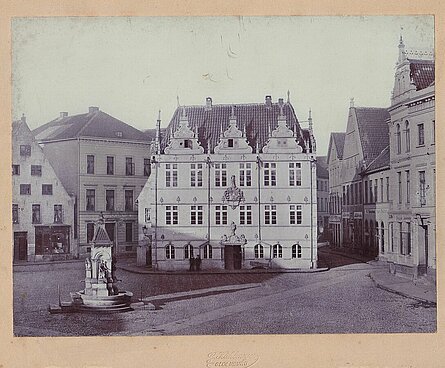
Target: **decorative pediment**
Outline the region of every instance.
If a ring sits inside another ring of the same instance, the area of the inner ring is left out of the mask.
[[[289,129],[286,123],[286,117],[283,112],[283,104],[280,107],[280,114],[278,117],[278,125],[276,129],[272,131],[270,135],[267,143],[264,147],[262,151],[264,153],[276,153],[285,152],[290,150],[294,151],[294,150],[298,153],[302,153],[302,148],[297,142],[296,138],[293,131]]]
[[[228,128],[223,132],[221,132],[220,141],[213,151],[216,153],[252,153],[252,147],[250,147],[247,141],[245,131],[244,133],[238,128],[235,114],[234,110],[234,106],[232,106],[232,112],[230,117],[229,124]]]
[[[172,135],[167,146],[164,150],[164,154],[199,154],[204,153],[204,148],[201,146],[196,133],[189,127],[189,122],[186,113],[185,107],[183,107],[178,128]]]
[[[237,229],[236,225],[233,221],[230,226],[231,232],[229,236],[225,234],[221,237],[220,244],[225,246],[226,245],[231,246],[244,245],[248,242],[247,241],[245,237],[244,234],[238,235],[236,233],[236,229]]]
[[[108,247],[112,246],[112,241],[111,241],[105,228],[105,222],[103,214],[101,213],[99,218],[97,222],[95,224],[95,230],[92,242],[94,245],[94,247]]]

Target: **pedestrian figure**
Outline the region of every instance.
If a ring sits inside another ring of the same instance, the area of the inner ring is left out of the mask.
[[[194,257],[195,256],[191,255],[189,260],[190,264],[189,271],[194,271],[195,269],[195,262],[196,262]]]
[[[201,267],[201,259],[199,253],[196,257],[195,261],[196,271],[200,271]]]

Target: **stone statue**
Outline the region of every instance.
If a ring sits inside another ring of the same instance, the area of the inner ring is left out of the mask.
[[[230,228],[231,228],[231,236],[235,236],[236,228],[237,228],[235,223],[232,221]]]
[[[236,187],[235,175],[232,175],[231,178],[231,187],[234,188]]]
[[[86,278],[91,278],[92,276],[91,272],[92,270],[92,266],[91,261],[88,257],[87,259],[86,257],[85,262]]]

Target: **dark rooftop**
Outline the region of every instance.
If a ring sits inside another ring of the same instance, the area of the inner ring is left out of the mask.
[[[385,168],[389,168],[390,160],[390,153],[389,144],[388,146],[384,148],[382,152],[374,159],[364,171],[366,173],[375,172],[373,171],[378,171]]]
[[[410,67],[410,77],[412,81],[415,85],[417,90],[421,90],[431,85],[435,80],[435,65],[434,61],[430,60],[423,60],[409,59]]]
[[[341,159],[343,158],[343,152],[346,133],[340,132],[334,132],[336,133],[331,133],[334,143],[336,147],[338,158]]]

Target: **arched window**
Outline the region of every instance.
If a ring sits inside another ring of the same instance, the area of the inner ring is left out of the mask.
[[[166,254],[166,259],[175,259],[175,248],[172,244],[168,244],[165,248]]]
[[[193,255],[193,246],[191,244],[187,244],[184,248],[184,258],[187,259],[191,258]]]
[[[301,258],[302,256],[302,249],[301,245],[297,244],[294,244],[292,247],[292,258]]]
[[[409,152],[410,150],[410,132],[409,123],[407,120],[405,123],[405,138],[406,152]]]
[[[206,258],[211,259],[212,257],[212,246],[210,244],[206,244],[204,247],[203,258],[208,259]]]
[[[254,248],[254,252],[255,258],[264,258],[264,249],[262,245],[258,244],[256,244]]]
[[[381,244],[381,252],[384,253],[385,251],[385,245],[384,228],[384,224],[385,223],[381,222],[380,232]]]
[[[282,246],[280,244],[277,244],[273,245],[273,258],[282,258]]]
[[[375,236],[374,240],[375,246],[378,250],[379,244],[379,226],[377,220],[375,223]]]
[[[397,153],[400,154],[401,152],[401,139],[400,124],[397,124],[396,129],[396,133],[397,149]]]

